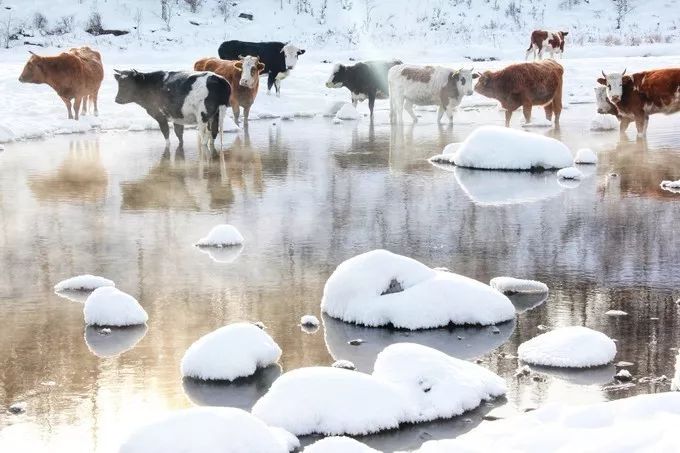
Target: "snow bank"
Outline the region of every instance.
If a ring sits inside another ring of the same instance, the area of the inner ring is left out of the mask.
[[[577,151],[574,161],[575,164],[595,164],[598,162],[598,158],[596,154],[592,149],[588,148],[582,148]]]
[[[336,118],[342,120],[356,120],[360,119],[360,115],[354,106],[349,103],[345,103],[339,110],[336,114]]]
[[[590,128],[591,131],[608,131],[617,130],[619,127],[619,123],[618,119],[614,116],[609,114],[597,114],[591,119]]]
[[[575,167],[569,167],[561,169],[557,172],[557,177],[560,179],[574,180],[579,181],[583,178],[583,173]]]
[[[225,326],[205,335],[192,344],[185,353],[181,362],[181,370],[182,376],[205,380],[232,380],[253,375],[258,368],[263,368],[278,362],[282,352],[280,348],[266,332],[255,325],[247,322],[242,322]]]
[[[84,275],[80,275],[63,280],[58,283],[54,286],[54,291],[58,292],[70,290],[85,291],[91,291],[101,287],[111,287],[116,286],[114,282],[103,277],[86,274]]]
[[[567,167],[572,164],[572,157],[568,148],[558,140],[541,135],[498,126],[481,126],[473,131],[465,140],[455,154],[454,163],[458,166],[481,169],[523,170],[542,169],[557,169]]]
[[[95,355],[101,358],[108,358],[117,356],[129,350],[133,349],[146,334],[148,327],[144,324],[127,327],[109,329],[109,328],[104,329],[93,326],[86,326],[84,337],[89,350]]]
[[[193,408],[176,411],[161,420],[138,429],[129,436],[120,447],[119,453],[166,453],[171,452],[194,453],[283,453],[291,451],[299,446],[299,441],[292,435],[279,429],[271,428],[245,411],[233,408],[216,408]]]
[[[511,277],[496,277],[490,280],[490,286],[503,293],[544,293],[549,291],[548,286],[541,282],[533,280],[523,279],[519,279]]]
[[[432,269],[415,260],[383,250],[375,250],[353,257],[340,264],[326,282],[321,307],[328,315],[345,321],[373,327],[389,325],[412,330],[445,326],[450,324],[463,325],[490,325],[514,319],[515,310],[510,301],[502,294],[481,282],[456,274]]]
[[[369,447],[362,443],[351,438],[342,436],[335,436],[322,439],[307,447],[303,451],[303,453],[380,453],[379,451]]]
[[[680,180],[671,181],[667,180],[665,180],[661,182],[660,187],[665,190],[674,193],[680,193]]]
[[[223,247],[239,245],[243,243],[244,239],[243,237],[236,227],[226,224],[218,225],[212,228],[208,235],[198,241],[195,245],[199,247]]]
[[[86,325],[113,326],[120,327],[138,325],[146,323],[148,319],[148,315],[135,298],[111,286],[105,286],[95,290],[89,295],[84,304],[84,317]]]
[[[447,453],[451,452],[482,453],[492,451],[501,451],[509,453],[578,452],[627,452],[631,453],[677,451],[677,427],[680,422],[680,393],[658,393],[581,406],[574,406],[551,404],[519,416],[484,424],[456,439],[426,442],[416,453]]]
[[[580,368],[604,365],[612,362],[616,354],[616,346],[613,340],[602,333],[582,326],[570,326],[556,329],[540,335],[520,345],[518,349],[519,359],[530,364],[559,367],[571,367]]]

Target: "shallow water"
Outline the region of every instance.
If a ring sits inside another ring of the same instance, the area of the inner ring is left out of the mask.
[[[252,122],[249,133],[227,134],[224,153],[214,157],[199,154],[191,131],[184,151],[164,150],[160,132],[86,134],[11,144],[0,155],[0,396],[0,445],[20,439],[36,451],[112,452],[128,430],[171,409],[211,403],[248,407],[282,370],[268,369],[256,379],[229,388],[182,381],[178,366],[185,349],[201,335],[235,320],[262,321],[283,350],[282,371],[347,358],[369,372],[376,354],[388,343],[410,341],[431,345],[457,357],[476,360],[505,378],[510,388],[507,398],[453,420],[412,426],[362,439],[375,447],[387,450],[413,448],[432,438],[453,437],[478,425],[492,406],[506,405],[509,412],[526,410],[554,400],[574,405],[670,389],[668,383],[642,384],[623,389],[613,387],[614,367],[567,373],[537,368],[539,378],[515,377],[517,345],[541,332],[539,326],[587,325],[618,339],[618,359],[635,362],[630,369],[635,377],[673,375],[680,334],[677,281],[680,274],[680,235],[674,225],[680,214],[679,195],[661,190],[658,182],[680,177],[680,133],[676,131],[677,117],[653,117],[647,143],[619,139],[618,133],[592,133],[587,130],[593,105],[573,105],[564,114],[560,138],[573,150],[586,145],[599,151],[600,164],[584,171],[589,176],[574,188],[558,184],[553,173],[534,174],[482,172],[432,166],[425,158],[439,153],[445,144],[462,140],[474,125],[435,126],[432,113],[423,113],[423,123],[395,132],[382,122],[334,125],[326,118]],[[302,314],[318,314],[324,283],[337,264],[355,254],[380,247],[484,281],[501,274],[541,280],[552,289],[546,301],[518,299],[522,314],[495,333],[490,328],[397,332],[351,326],[326,317],[317,333],[303,333],[297,324]],[[54,283],[82,272],[113,278],[119,288],[138,298],[151,317],[147,328],[115,330],[109,335],[83,326],[81,302],[53,294]],[[218,255],[207,254],[191,245],[220,221],[236,225],[247,239],[243,248]],[[501,113],[489,108],[478,113],[487,122],[502,123]],[[28,403],[25,415],[9,415],[7,407],[18,400]],[[624,309],[628,317],[606,317],[608,309]],[[356,337],[367,341],[358,347],[346,343]]]

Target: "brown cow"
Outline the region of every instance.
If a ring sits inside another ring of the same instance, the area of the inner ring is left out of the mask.
[[[536,105],[544,107],[547,120],[551,120],[554,112],[555,117],[554,126],[559,129],[559,120],[562,108],[563,67],[552,59],[539,62],[514,64],[496,72],[486,71],[480,75],[474,90],[485,96],[498,99],[505,110],[505,124],[508,128],[513,111],[521,106],[527,123],[531,120],[532,106]]]
[[[569,32],[559,31],[534,30],[531,35],[531,40],[530,45],[526,52],[525,60],[528,60],[529,55],[533,50],[534,61],[536,60],[537,54],[539,59],[543,59],[543,54],[544,50],[548,50],[551,58],[554,58],[555,54],[562,56],[564,51],[565,38]]]
[[[259,86],[259,78],[260,74],[264,69],[265,65],[259,61],[259,57],[247,56],[241,56],[239,60],[223,60],[219,58],[204,58],[197,61],[194,65],[194,70],[199,71],[211,71],[225,78],[231,86],[232,90],[229,102],[232,108],[235,121],[238,125],[240,112],[239,107],[243,107],[244,113],[244,124],[248,124],[249,112],[257,94]]]
[[[23,83],[47,84],[54,89],[66,105],[69,119],[74,118],[70,101],[74,100],[73,108],[76,120],[79,119],[80,106],[83,105],[83,114],[87,113],[87,105],[88,99],[92,102],[95,116],[98,116],[98,93],[104,74],[101,56],[98,52],[86,46],[79,48],[73,48],[56,56],[43,57],[31,52],[31,56],[25,66],[18,80]]]

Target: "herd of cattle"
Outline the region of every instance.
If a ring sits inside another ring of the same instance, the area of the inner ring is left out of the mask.
[[[401,125],[404,109],[416,123],[413,105],[438,106],[438,123],[445,113],[451,123],[454,112],[464,97],[476,92],[499,101],[505,112],[505,125],[509,126],[512,113],[521,107],[526,121],[530,123],[532,106],[543,106],[547,120],[558,127],[562,107],[563,67],[553,59],[541,60],[545,50],[552,56],[563,54],[566,32],[537,30],[532,33],[527,59],[532,51],[539,61],[512,64],[498,71],[475,72],[471,69],[454,70],[446,67],[406,65],[401,60],[360,62],[350,66],[336,64],[326,84],[329,88],[345,87],[350,90],[353,104],[367,99],[372,118],[376,99],[390,99],[390,121]],[[169,142],[169,122],[173,123],[175,134],[182,143],[184,125],[197,125],[202,144],[213,147],[227,107],[231,107],[237,124],[242,107],[244,125],[248,122],[250,109],[257,95],[260,75],[268,75],[268,93],[273,86],[279,96],[281,80],[288,76],[305,50],[283,42],[260,42],[228,41],[221,44],[218,50],[219,58],[204,58],[195,62],[193,71],[159,71],[144,73],[134,70],[114,71],[119,90],[114,101],[120,104],[137,103],[158,123],[165,139]],[[680,110],[680,69],[669,68],[633,73],[611,73],[597,79],[596,97],[598,113],[615,115],[619,120],[622,134],[634,120],[640,137],[645,136],[650,115],[657,113],[671,114]],[[54,89],[66,105],[69,118],[79,119],[79,114],[86,114],[88,103],[92,104],[93,114],[98,115],[97,96],[104,74],[101,55],[88,47],[81,47],[53,56],[43,57],[32,53],[18,80],[29,83],[46,83]]]

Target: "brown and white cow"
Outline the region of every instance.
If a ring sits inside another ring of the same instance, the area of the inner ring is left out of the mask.
[[[606,87],[607,97],[617,107],[621,120],[621,132],[625,131],[630,123],[635,120],[638,138],[646,135],[650,115],[658,113],[671,114],[680,111],[680,68],[667,68],[640,72],[627,75],[625,70],[621,73],[614,73],[606,74],[602,72],[603,77],[597,79],[598,83]]]
[[[454,70],[438,66],[415,66],[400,64],[390,68],[388,72],[388,80],[390,99],[390,118],[392,123],[403,124],[403,108],[407,111],[415,123],[418,119],[413,111],[413,105],[438,105],[437,123],[439,123],[445,111],[451,124],[453,120],[453,114],[463,97],[473,93],[473,79],[479,77],[469,69]]]
[[[534,30],[531,35],[531,40],[530,45],[526,52],[525,60],[528,60],[530,53],[533,51],[534,62],[538,55],[538,59],[543,59],[543,55],[544,51],[548,51],[553,59],[557,53],[561,58],[564,51],[565,38],[569,32],[558,31]]]
[[[265,65],[259,61],[259,57],[247,56],[239,56],[240,60],[223,60],[219,58],[204,58],[197,61],[194,65],[194,70],[199,71],[211,71],[223,77],[228,81],[232,88],[229,102],[232,108],[235,122],[239,122],[240,107],[243,107],[244,124],[248,123],[250,109],[253,104],[258,92],[260,73],[264,70]]]
[[[530,124],[532,106],[544,106],[546,119],[550,121],[554,113],[554,126],[558,128],[562,105],[563,67],[552,59],[538,62],[514,64],[496,72],[486,71],[480,75],[474,90],[485,96],[499,100],[505,112],[505,124],[508,128],[513,111],[522,106],[526,122]]]
[[[88,100],[92,102],[95,116],[98,115],[98,93],[104,74],[101,56],[98,52],[86,46],[78,48],[73,48],[56,56],[43,57],[31,52],[31,56],[25,66],[18,80],[23,83],[47,84],[55,90],[67,107],[68,118],[78,120],[81,104],[83,108],[82,114],[86,114]],[[71,100],[73,100],[73,114]]]

